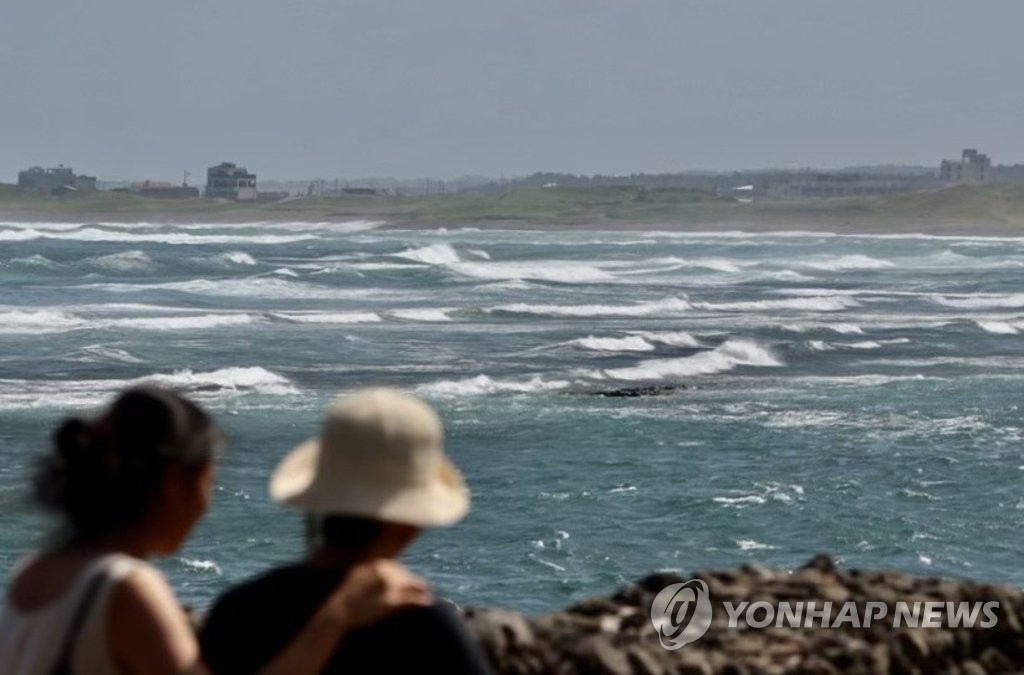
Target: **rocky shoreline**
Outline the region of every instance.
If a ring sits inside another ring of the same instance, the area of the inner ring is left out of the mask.
[[[793,572],[748,565],[733,571],[702,571],[686,577],[673,573],[655,573],[604,597],[590,598],[555,614],[529,618],[503,610],[467,608],[462,611],[471,630],[477,636],[499,673],[520,675],[550,673],[565,675],[591,673],[623,674],[736,675],[784,674],[815,675],[863,674],[878,675],[982,675],[992,673],[1024,673],[1024,593],[1021,589],[882,571],[840,570],[827,556],[819,556]],[[663,648],[651,621],[651,604],[661,589],[693,578],[705,581],[712,606],[710,626],[702,637],[673,651]],[[806,627],[772,624],[764,628],[730,627],[725,602],[732,611],[742,601],[773,604],[816,601],[819,608],[829,601],[832,613]],[[943,619],[940,627],[893,626],[898,604],[929,603],[996,603],[993,625],[953,626]],[[870,602],[878,615],[885,604],[886,618],[861,627],[848,620],[835,626],[842,604],[853,601],[863,616]]]

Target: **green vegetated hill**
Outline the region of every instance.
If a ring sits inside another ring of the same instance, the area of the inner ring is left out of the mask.
[[[675,227],[693,229],[736,227],[755,229],[824,229],[871,232],[920,230],[967,231],[982,225],[994,232],[1024,233],[1024,184],[952,187],[933,191],[871,197],[742,203],[699,190],[622,187],[581,188],[561,187],[511,189],[492,193],[467,193],[415,196],[349,194],[329,197],[294,198],[268,204],[249,204],[201,198],[184,200],[147,198],[129,194],[105,192],[46,197],[0,183],[0,219],[79,221],[204,221],[208,222],[382,220],[398,226],[415,226],[602,227],[606,228]]]

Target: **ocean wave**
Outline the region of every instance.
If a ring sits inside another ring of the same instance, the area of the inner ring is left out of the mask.
[[[339,266],[332,271],[343,269],[353,270],[362,272],[365,271],[388,271],[412,269],[422,269],[422,265],[417,264],[386,262],[358,262]]]
[[[881,269],[894,267],[895,263],[860,254],[854,254],[828,258],[816,261],[804,261],[800,263],[804,267],[817,270],[826,271],[869,270]]]
[[[80,286],[77,288],[93,289],[117,293],[135,293],[155,291],[174,291],[196,295],[240,297],[276,298],[327,299],[364,299],[368,297],[393,294],[380,289],[364,288],[338,288],[294,281],[282,278],[262,277],[250,277],[248,278],[206,279],[201,278],[159,283],[128,284],[122,283],[97,283]],[[408,297],[409,293],[404,293],[402,297]]]
[[[96,227],[85,227],[77,230],[56,231],[33,229],[0,229],[0,241],[21,242],[42,239],[90,242],[116,242],[157,243],[175,245],[229,244],[274,245],[307,241],[320,238],[310,234],[277,235],[273,234],[193,234],[185,232],[153,232],[107,229]]]
[[[118,272],[142,272],[150,270],[156,265],[148,254],[140,250],[131,250],[87,259],[85,262],[90,265],[107,271]]]
[[[906,344],[910,342],[909,338],[896,338],[888,340],[866,340],[854,342],[829,342],[818,340],[812,340],[808,342],[809,347],[815,351],[833,351],[837,349],[871,350],[880,349],[888,345]]]
[[[693,302],[693,308],[714,311],[741,311],[752,312],[785,310],[822,312],[823,311],[840,311],[859,306],[858,302],[851,298],[839,296],[825,296],[823,297],[800,297],[781,300],[763,300],[714,303],[710,302]]]
[[[740,539],[735,541],[736,546],[742,551],[767,550],[774,550],[778,547],[772,545],[763,543],[750,539]]]
[[[502,393],[534,393],[560,390],[566,388],[570,385],[569,381],[559,380],[547,381],[537,376],[527,380],[496,380],[482,374],[472,378],[457,380],[447,380],[421,385],[416,388],[417,392],[426,396],[447,397],[463,397]]]
[[[455,248],[449,243],[437,243],[418,248],[411,248],[392,255],[400,258],[427,265],[440,267],[457,274],[477,279],[498,281],[531,280],[565,283],[594,283],[614,280],[615,276],[602,269],[599,265],[567,260],[516,261],[492,262],[486,251],[479,261],[464,261]]]
[[[88,323],[73,314],[61,311],[49,310],[13,310],[0,312],[0,334],[45,333],[58,333],[85,327]]]
[[[34,268],[45,268],[50,269],[58,267],[58,263],[40,254],[34,254],[29,256],[13,258],[3,263],[5,265]]]
[[[383,321],[381,316],[374,312],[366,312],[353,311],[349,312],[274,312],[269,314],[274,318],[293,323],[304,324],[348,324],[375,323]]]
[[[448,313],[454,310],[450,308],[427,308],[417,309],[399,309],[391,311],[390,314],[396,318],[411,321],[434,322],[449,322],[453,320]]]
[[[222,576],[223,572],[220,566],[214,560],[204,560],[185,558],[178,558],[183,567],[190,573],[203,574],[212,574],[218,576]]]
[[[467,277],[486,280],[530,280],[572,284],[610,282],[616,280],[615,276],[595,265],[565,260],[549,260],[551,261],[481,262],[458,262],[445,265],[447,269]]]
[[[288,379],[259,366],[251,367],[229,367],[211,371],[180,370],[170,373],[158,373],[133,379],[81,380],[0,380],[0,409],[51,408],[93,408],[101,400],[107,398],[128,387],[143,384],[156,384],[185,391],[189,396],[205,401],[215,401],[223,398],[254,394],[272,396],[294,395],[299,392]]]
[[[226,313],[222,314],[192,315],[188,316],[138,317],[113,319],[96,322],[97,327],[134,329],[141,330],[174,331],[199,330],[252,324],[260,321],[259,317],[248,314]]]
[[[260,320],[258,316],[242,313],[132,317],[85,317],[68,312],[48,309],[32,311],[12,311],[0,312],[0,334],[47,333],[60,333],[82,330],[126,329],[132,330],[178,331],[197,330],[251,324]],[[156,312],[163,308],[151,308]]]
[[[191,391],[227,390],[232,392],[249,391],[265,394],[293,394],[298,392],[288,379],[259,366],[252,367],[228,367],[212,371],[198,372],[188,369],[180,370],[170,374],[157,374],[141,378],[137,382],[155,382],[165,386]]]
[[[437,265],[441,266],[460,262],[461,259],[457,251],[450,244],[444,243],[436,243],[424,247],[409,249],[395,254],[393,256],[417,262],[432,265]]]
[[[586,349],[597,351],[609,351],[613,352],[626,351],[654,351],[656,347],[637,334],[632,336],[619,338],[603,338],[591,336],[573,341]]]
[[[674,347],[684,347],[693,348],[700,347],[701,343],[690,333],[683,331],[655,331],[653,332],[646,331],[642,332],[633,332],[633,334],[638,336],[649,342],[656,344],[662,344]]]
[[[478,290],[485,291],[501,291],[499,292],[516,291],[531,290],[537,287],[524,280],[518,279],[496,282],[483,284],[477,287]]]
[[[851,323],[836,323],[834,324],[790,324],[782,326],[782,329],[790,332],[803,333],[815,330],[828,330],[837,333],[847,335],[859,335],[864,334],[864,330],[859,325]]]
[[[709,375],[732,370],[739,366],[776,367],[783,365],[770,350],[751,340],[729,340],[712,350],[702,352],[686,357],[667,359],[656,359],[644,361],[633,367],[605,370],[606,374],[615,379],[634,381],[639,380],[656,380],[671,377],[686,377],[702,375]]]
[[[788,505],[804,501],[805,493],[803,486],[795,484],[788,485],[776,482],[754,484],[756,491],[752,492],[737,490],[730,490],[731,495],[714,497],[712,501],[727,508],[744,508],[766,504],[770,502],[777,502]]]
[[[244,251],[230,251],[214,256],[211,260],[217,263],[227,266],[253,266],[257,265],[257,260],[250,254]]]
[[[977,294],[954,296],[937,296],[931,299],[936,303],[944,306],[964,309],[1011,309],[1024,308],[1024,293],[1015,293],[1013,294]]]
[[[489,313],[529,314],[545,316],[558,316],[581,317],[604,316],[638,317],[677,314],[692,310],[692,306],[688,300],[677,298],[667,298],[662,300],[637,303],[632,305],[560,305],[519,303],[490,308],[485,310]]]
[[[1019,329],[1024,323],[1024,322],[1015,324],[1005,321],[983,320],[975,320],[977,326],[986,332],[994,334],[1009,335],[1015,335],[1019,333]]]
[[[82,355],[82,361],[89,362],[109,362],[133,364],[143,363],[144,360],[123,349],[100,344],[94,345],[87,345],[78,350]]]

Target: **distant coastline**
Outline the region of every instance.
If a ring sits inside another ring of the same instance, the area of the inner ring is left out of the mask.
[[[865,197],[742,203],[706,192],[687,189],[640,189],[633,187],[576,188],[518,188],[493,196],[468,193],[418,196],[372,195],[296,198],[261,204],[242,203],[215,199],[163,199],[109,192],[53,197],[26,193],[10,186],[0,186],[0,221],[82,223],[190,222],[236,224],[255,223],[378,221],[390,228],[476,227],[483,229],[536,229],[722,231],[776,232],[793,230],[850,234],[922,234],[993,236],[1024,236],[1024,184],[960,186],[924,192]]]

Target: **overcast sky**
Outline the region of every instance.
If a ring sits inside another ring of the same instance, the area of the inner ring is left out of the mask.
[[[264,178],[395,176],[521,175],[541,170],[593,173],[905,163],[935,164],[971,145],[988,152],[996,163],[1024,162],[1024,58],[1021,51],[1024,2],[1017,0],[173,0],[10,0],[0,10],[0,181],[13,181],[21,167],[62,163],[104,179],[175,179],[223,160],[240,162]]]

